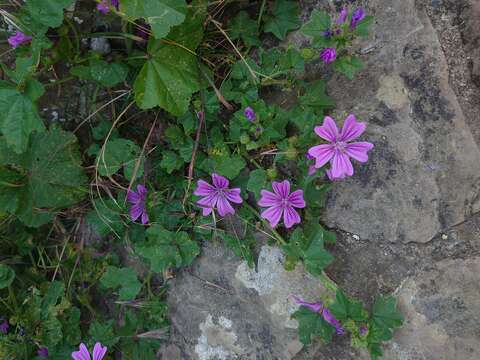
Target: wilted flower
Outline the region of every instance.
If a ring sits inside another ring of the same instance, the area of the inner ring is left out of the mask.
[[[9,329],[9,324],[7,320],[4,320],[0,325],[0,333],[5,334],[7,334]]]
[[[343,24],[346,20],[348,15],[348,10],[347,8],[343,8],[339,14],[339,16],[336,21],[336,24],[339,25]]]
[[[308,308],[314,312],[320,313],[326,322],[335,327],[337,334],[342,335],[346,332],[345,331],[341,324],[331,313],[327,308],[323,306],[322,302],[319,301],[315,302],[307,302],[300,298],[294,295],[295,302],[300,305]]]
[[[89,360],[91,359],[90,354],[87,348],[84,343],[81,343],[79,347],[79,351],[74,352],[73,351],[71,355],[74,360]],[[93,355],[93,360],[102,360],[105,356],[107,352],[107,347],[102,346],[101,342],[97,342],[94,347],[92,355]]]
[[[334,32],[330,29],[327,30],[323,32],[323,36],[328,39],[332,37],[334,34]]]
[[[254,108],[248,107],[244,109],[244,115],[246,116],[248,120],[253,121],[256,119],[256,115],[253,109]]]
[[[44,347],[37,350],[37,355],[40,357],[48,357],[49,353],[48,348]]]
[[[197,188],[194,192],[195,195],[204,197],[196,202],[203,209],[202,213],[204,217],[210,215],[216,207],[220,216],[224,216],[227,214],[235,214],[235,209],[231,206],[230,202],[241,204],[243,201],[240,195],[241,190],[238,188],[229,189],[229,180],[222,176],[214,173],[211,174],[213,186],[202,180],[197,181]]]
[[[282,183],[278,182],[272,182],[273,193],[266,190],[261,190],[261,198],[258,202],[258,205],[262,207],[267,207],[269,208],[261,213],[261,217],[269,221],[271,227],[276,227],[283,214],[283,221],[286,228],[291,228],[293,225],[301,222],[300,214],[293,208],[304,208],[306,205],[303,196],[303,190],[297,190],[291,193],[290,192],[290,185],[289,181],[285,180]]]
[[[330,161],[331,169],[326,172],[331,180],[341,179],[347,176],[352,176],[354,172],[350,157],[358,161],[363,163],[368,160],[367,152],[375,146],[369,142],[359,142],[347,143],[357,138],[364,132],[366,125],[363,123],[356,122],[356,117],[352,114],[346,118],[346,120],[340,133],[332,117],[325,117],[323,125],[314,127],[315,133],[322,138],[331,143],[329,144],[323,144],[315,146],[309,149],[308,153],[315,158],[315,167],[320,168]]]
[[[320,54],[320,58],[322,59],[325,64],[327,64],[331,63],[336,60],[336,56],[337,56],[335,48],[324,48]]]
[[[137,219],[141,218],[141,223],[144,225],[148,223],[149,219],[145,204],[146,196],[148,191],[144,185],[139,184],[137,187],[137,192],[133,191],[134,190],[129,190],[127,194],[127,199],[132,205],[129,212],[131,217],[132,221],[136,221]]]
[[[351,21],[350,26],[352,29],[356,27],[359,22],[365,18],[365,12],[363,8],[358,8],[353,12]]]
[[[20,31],[16,31],[15,35],[9,37],[7,41],[13,48],[15,48],[24,43],[28,42],[32,40],[32,37],[24,34],[24,33]]]

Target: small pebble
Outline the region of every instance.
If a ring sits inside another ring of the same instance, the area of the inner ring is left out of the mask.
[[[448,235],[446,234],[442,234],[441,236],[442,240],[447,240],[448,239]]]
[[[353,236],[352,234],[352,238],[356,240],[360,240],[360,237],[358,235],[354,234]]]
[[[80,17],[75,16],[73,19],[77,24],[81,25],[84,21],[85,20],[78,18]]]

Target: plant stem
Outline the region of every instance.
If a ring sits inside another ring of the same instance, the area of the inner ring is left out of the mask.
[[[333,292],[336,292],[338,289],[338,285],[331,279],[328,276],[325,272],[326,271],[322,271],[322,272],[319,276],[319,278],[322,284],[329,290]]]
[[[265,9],[266,1],[267,0],[263,0],[261,5],[258,18],[257,23],[258,28],[260,28],[262,17]]]
[[[267,221],[260,216],[259,212],[246,202],[244,202],[244,206],[245,206],[261,221],[264,225],[268,225]],[[283,238],[275,229],[271,228],[270,227],[270,231],[275,235],[275,237],[282,245],[286,245],[287,243]]]

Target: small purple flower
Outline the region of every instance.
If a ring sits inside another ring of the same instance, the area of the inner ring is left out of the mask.
[[[344,8],[340,11],[339,16],[336,21],[336,24],[339,25],[343,24],[346,20],[348,16],[348,9],[346,8]]]
[[[334,34],[334,32],[330,29],[327,30],[323,32],[323,36],[328,39],[330,39]]]
[[[335,328],[338,335],[344,335],[345,331],[341,324],[331,313],[327,308],[323,306],[322,302],[319,301],[315,302],[307,302],[300,298],[296,296],[294,296],[296,303],[309,309],[314,312],[320,313],[326,322],[327,322]]]
[[[8,43],[14,48],[18,47],[19,45],[23,44],[32,40],[32,37],[24,34],[24,33],[20,31],[16,31],[15,35],[9,37],[8,39]]]
[[[220,216],[224,216],[227,214],[235,214],[235,209],[231,206],[230,202],[238,204],[242,203],[243,201],[240,195],[241,189],[237,188],[229,189],[229,180],[222,176],[214,173],[211,174],[213,186],[202,179],[197,182],[197,188],[194,192],[194,195],[204,197],[196,203],[203,209],[202,212],[203,216],[209,216],[216,207]]]
[[[132,221],[136,221],[137,219],[141,218],[141,222],[143,225],[148,224],[149,220],[148,214],[146,208],[145,202],[147,193],[148,192],[147,188],[143,185],[139,184],[137,187],[137,192],[133,191],[134,190],[129,190],[127,194],[127,199],[132,205],[129,212],[131,217]]]
[[[49,353],[48,348],[44,347],[39,349],[38,348],[37,353],[38,357],[46,357],[44,358],[48,357]]]
[[[89,360],[91,359],[90,354],[85,344],[81,343],[79,347],[79,351],[74,352],[73,351],[71,355],[74,360]],[[101,342],[97,342],[94,347],[92,355],[93,355],[93,360],[102,360],[105,356],[107,352],[107,347],[102,346]]]
[[[273,228],[277,226],[283,214],[283,221],[286,228],[291,228],[293,225],[301,222],[300,214],[293,208],[305,208],[306,204],[303,195],[303,190],[297,190],[291,193],[290,192],[290,185],[289,181],[285,180],[282,183],[278,182],[272,182],[273,193],[266,190],[261,190],[261,198],[258,202],[258,205],[262,207],[269,207],[261,213],[261,217],[269,221],[271,227]]]
[[[0,325],[0,333],[4,334],[4,335],[8,333],[9,328],[9,324],[7,320],[4,320]]]
[[[109,12],[110,12],[110,6],[113,6],[117,9],[115,10],[119,10],[119,0],[102,0],[101,2],[97,4],[97,10],[105,14]]]
[[[316,170],[315,165],[310,165],[308,169],[308,175],[310,176],[316,173],[317,169]],[[307,153],[306,152],[305,157],[309,160],[313,160],[314,158],[314,157]]]
[[[342,179],[348,176],[352,176],[354,172],[350,157],[362,163],[368,161],[368,157],[367,152],[375,146],[369,142],[349,142],[359,137],[364,131],[366,126],[365,123],[357,122],[355,117],[352,113],[346,119],[341,131],[339,131],[337,126],[332,118],[328,116],[325,118],[322,126],[316,126],[314,130],[317,135],[323,139],[328,141],[330,144],[323,144],[312,147],[307,152],[315,158],[315,167],[320,168],[328,162],[331,164],[331,169],[327,171],[327,175],[331,180]]]
[[[327,64],[334,62],[336,59],[337,54],[336,53],[336,49],[334,48],[326,48],[324,49],[323,49],[320,55],[320,57],[326,65]]]
[[[367,327],[363,326],[362,325],[359,329],[359,333],[361,337],[364,337],[367,333],[368,331]]]
[[[351,21],[350,26],[351,29],[354,29],[360,21],[364,19],[366,15],[364,9],[362,8],[358,8],[353,12]]]
[[[249,121],[254,121],[256,119],[256,115],[253,109],[254,108],[248,107],[244,109],[244,115],[246,116]]]

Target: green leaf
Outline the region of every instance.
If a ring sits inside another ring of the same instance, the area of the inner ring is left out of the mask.
[[[195,257],[200,253],[200,249],[196,242],[191,240],[186,232],[179,232],[175,233],[167,230],[158,225],[152,225],[147,231],[147,238],[144,242],[140,243],[135,246],[135,252],[139,255],[149,260],[152,270],[156,272],[162,272],[171,267],[178,267],[190,265]]]
[[[6,288],[11,285],[15,277],[15,273],[11,268],[6,265],[2,264],[0,264],[0,289],[2,289]]]
[[[282,0],[276,0],[272,10],[273,16],[266,21],[265,26],[265,32],[270,32],[274,34],[278,39],[283,40],[288,32],[299,28],[301,24],[299,17],[300,8],[296,1]]]
[[[323,232],[315,236],[310,245],[304,254],[304,262],[306,270],[312,274],[317,276],[321,274],[323,270],[332,262],[334,258],[329,252],[324,249]]]
[[[396,306],[396,300],[393,296],[389,296],[385,297],[381,296],[376,299],[373,308],[373,321],[378,325],[382,327],[393,328],[402,326],[404,319],[403,315],[397,311]]]
[[[104,146],[104,152],[100,151],[97,155],[96,163],[98,166],[98,171],[101,176],[111,176],[119,171],[124,166],[124,173],[126,178],[130,180],[132,178],[135,167],[141,153],[140,147],[133,142],[126,139],[118,138],[108,141]],[[136,174],[136,178],[143,176],[143,162],[141,160]]]
[[[229,23],[229,35],[232,40],[242,39],[247,47],[256,46],[260,46],[261,44],[260,40],[256,21],[252,19],[246,11],[240,11]]]
[[[344,321],[351,319],[355,321],[363,321],[367,319],[368,313],[364,310],[361,302],[352,300],[346,297],[342,290],[338,289],[336,293],[336,301],[329,308],[332,313],[337,320]]]
[[[148,109],[158,106],[177,116],[181,116],[187,111],[192,94],[200,89],[197,59],[192,53],[194,53],[203,36],[203,16],[189,14],[187,20],[180,26],[174,27],[168,36],[168,43],[151,39],[148,47],[149,59],[143,66],[134,83],[135,98],[139,108]]]
[[[223,238],[225,244],[233,251],[236,256],[245,260],[250,267],[254,267],[254,258],[252,248],[255,245],[256,241],[254,237],[248,234],[245,238],[241,238],[236,234],[230,234],[223,232],[218,232],[218,235]]]
[[[103,60],[95,59],[90,61],[89,66],[80,65],[72,68],[70,71],[72,75],[76,76],[83,80],[88,80],[93,81],[105,87],[112,87],[124,81],[128,74],[128,68],[125,64],[118,62],[109,63]]]
[[[183,166],[184,162],[175,152],[168,150],[162,152],[162,159],[159,165],[162,168],[169,174],[171,174],[174,170],[178,170],[179,169]]]
[[[348,78],[352,80],[356,72],[363,69],[364,65],[362,61],[358,57],[352,56],[343,56],[336,60],[333,65],[335,71],[339,72],[343,74]]]
[[[0,167],[0,210],[11,213],[15,212],[19,205],[20,199],[20,188],[24,186],[23,181],[23,176],[18,173],[1,166]]]
[[[330,29],[331,25],[331,19],[329,14],[323,11],[314,10],[312,14],[310,21],[303,25],[301,32],[308,36],[312,37],[312,45],[315,47],[326,47],[330,40],[324,36],[324,32]]]
[[[155,38],[160,39],[166,36],[172,27],[183,23],[185,19],[187,11],[187,5],[185,0],[120,0],[120,10],[131,20],[135,20],[142,17],[151,27]]]
[[[298,329],[300,341],[305,345],[309,345],[312,338],[318,336],[327,343],[331,341],[332,337],[335,332],[335,328],[323,319],[322,315],[318,313],[312,311],[305,307],[302,306],[291,316],[299,322],[299,327]]]
[[[237,177],[246,165],[245,160],[239,155],[234,155],[215,159],[215,171],[221,175],[225,176],[231,180]]]
[[[124,227],[121,216],[122,210],[112,199],[95,199],[93,203],[93,209],[87,214],[86,219],[89,225],[91,225],[100,236],[104,237],[113,232],[117,234],[117,235],[121,233]]]
[[[121,288],[118,299],[122,301],[130,300],[134,300],[140,291],[142,284],[138,280],[137,276],[135,272],[132,268],[120,268],[113,266],[108,266],[106,271],[100,279],[102,285],[107,288],[115,289],[119,287]]]
[[[261,169],[257,169],[251,172],[250,171],[249,179],[247,185],[247,190],[252,192],[254,193],[257,200],[259,199],[260,195],[260,190],[264,189],[266,187],[267,173],[265,170]]]
[[[111,348],[119,341],[119,337],[115,336],[113,325],[113,320],[108,320],[110,321],[105,321],[101,323],[98,321],[91,323],[89,329],[88,333],[92,339],[92,342],[99,342],[103,345]]]
[[[63,9],[71,5],[76,0],[26,0],[26,8],[30,14],[33,19],[37,22],[47,27],[57,27],[61,25],[63,21]]]
[[[315,82],[309,83],[305,86],[305,91],[304,95],[300,97],[300,104],[303,106],[311,107],[317,110],[321,110],[329,108],[333,108],[335,105],[333,101],[326,93],[326,86],[324,80],[316,80]]]
[[[29,146],[25,153],[18,156],[11,151],[0,141],[0,165],[11,165],[17,172],[23,176],[22,182],[23,186],[18,188],[19,203],[15,212],[27,226],[38,226],[48,221],[52,217],[45,209],[65,208],[75,204],[83,198],[88,192],[83,188],[87,179],[81,166],[81,159],[76,137],[71,133],[53,127],[50,131],[32,136]]]
[[[15,152],[19,154],[26,151],[30,134],[34,132],[43,132],[45,128],[41,119],[38,114],[36,106],[30,97],[24,94],[20,93],[17,89],[6,82],[0,80],[0,112],[2,115],[0,118],[0,131],[4,136],[7,143]]]
[[[365,18],[358,23],[354,31],[355,35],[363,37],[367,37],[369,34],[369,29],[371,25],[372,25],[374,21],[374,17],[372,16],[366,16]]]

